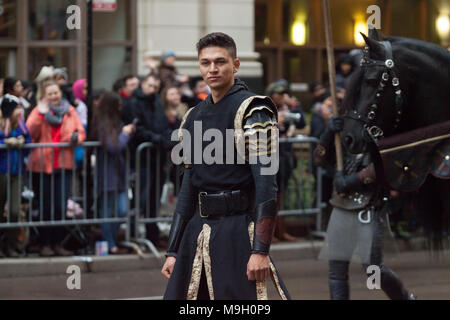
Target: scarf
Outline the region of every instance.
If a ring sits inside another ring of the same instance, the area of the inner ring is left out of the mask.
[[[60,104],[60,106],[57,106],[49,105],[50,111],[45,114],[46,121],[52,126],[58,126],[62,124],[63,118],[65,114],[69,111],[70,106],[67,101],[63,100],[62,100]]]

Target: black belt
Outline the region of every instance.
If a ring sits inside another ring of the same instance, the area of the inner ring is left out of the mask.
[[[241,190],[237,190],[235,191],[223,191],[214,193],[200,192],[198,196],[199,202],[199,212],[201,217],[205,218],[238,215],[243,214],[252,213],[254,199],[249,192]]]

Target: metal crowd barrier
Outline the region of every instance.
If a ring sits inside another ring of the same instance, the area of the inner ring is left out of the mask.
[[[84,148],[84,153],[81,168],[76,168],[75,152],[73,152],[73,168],[67,169],[62,155],[61,172],[61,184],[55,183],[56,177],[59,173],[54,170],[54,162],[51,163],[52,173],[47,175],[44,171],[44,161],[43,156],[38,155],[40,164],[40,172],[33,172],[31,166],[34,160],[32,151],[52,148],[51,155],[52,161],[56,152],[61,152],[67,148],[75,148],[70,143],[29,143],[18,149],[12,149],[0,144],[0,151],[7,152],[7,164],[8,172],[11,172],[12,165],[10,158],[11,152],[18,151],[20,160],[23,153],[28,153],[24,171],[18,162],[19,169],[19,182],[17,186],[19,195],[15,200],[19,202],[17,206],[20,210],[18,221],[13,221],[10,215],[12,190],[11,189],[11,174],[7,174],[6,216],[0,220],[0,230],[5,229],[27,227],[47,227],[93,225],[105,223],[127,223],[125,241],[119,244],[124,247],[129,247],[139,252],[138,246],[130,241],[130,215],[119,216],[117,206],[114,204],[114,214],[110,217],[101,217],[99,206],[100,196],[106,204],[108,200],[107,193],[99,194],[98,189],[97,172],[98,168],[95,162],[98,161],[98,150],[103,147],[100,142],[84,142],[80,147]],[[88,165],[92,167],[92,204],[88,203]],[[129,184],[130,160],[130,152],[126,150],[126,166],[124,170],[127,188]],[[50,205],[50,219],[43,217],[49,213],[44,213],[44,198]],[[104,157],[104,185],[108,184],[106,172],[108,157]],[[55,208],[57,191],[60,195],[61,208]],[[66,179],[71,179],[69,189],[69,195],[66,201]],[[68,217],[68,199],[72,200],[73,210]],[[130,213],[130,202],[126,196],[126,212]],[[55,217],[57,209],[61,209],[59,219]],[[113,194],[117,195],[118,191],[116,187]],[[90,149],[91,159],[87,158]],[[26,204],[26,212],[22,206]],[[46,184],[47,189],[43,188]]]
[[[50,186],[49,190],[44,190],[44,162],[40,156],[40,172],[36,173],[26,169],[20,173],[22,177],[17,187],[20,193],[19,206],[23,203],[22,198],[28,206],[26,215],[18,221],[12,221],[10,216],[11,196],[11,175],[7,174],[7,201],[6,216],[0,222],[0,230],[11,228],[95,225],[106,223],[115,223],[126,224],[126,231],[125,242],[119,243],[120,246],[132,248],[141,255],[140,245],[146,246],[157,258],[161,256],[154,244],[141,233],[139,227],[165,222],[171,223],[172,219],[169,214],[160,217],[160,198],[162,185],[170,179],[163,180],[161,163],[165,163],[166,169],[170,164],[168,155],[166,161],[152,143],[143,143],[137,147],[134,171],[130,164],[130,151],[126,148],[126,164],[121,173],[125,175],[126,187],[126,215],[119,217],[116,205],[112,217],[102,218],[99,209],[99,200],[107,201],[107,193],[99,194],[98,190],[97,171],[98,151],[102,146],[100,142],[86,142],[81,145],[84,149],[84,155],[80,168],[73,167],[70,171],[64,172],[61,177],[62,183],[61,193],[63,198],[65,191],[65,179],[71,179],[69,199],[79,204],[82,211],[81,215],[67,216],[67,201],[60,201],[62,214],[60,220],[55,217],[55,171],[50,176]],[[316,232],[321,233],[322,208],[326,207],[321,201],[322,173],[320,167],[315,174],[315,206],[307,206],[302,202],[303,192],[303,174],[294,174],[289,178],[291,185],[298,196],[294,208],[284,208],[279,212],[279,216],[295,216],[316,215]],[[315,138],[301,136],[293,138],[280,139],[280,146],[287,143],[292,146],[294,154],[299,151],[304,156],[306,150],[311,149],[319,140]],[[38,149],[52,148],[52,159],[57,149],[74,148],[68,143],[49,143],[41,144],[34,143],[25,145],[20,149],[14,149],[21,153],[28,152],[27,164],[34,161],[31,151]],[[50,219],[44,219],[44,197],[50,197]],[[11,169],[9,153],[13,150],[4,145],[0,145],[0,151],[8,152],[8,173]],[[104,184],[107,185],[107,156],[103,160],[104,170],[103,175],[105,179]],[[180,182],[178,170],[175,176],[175,195],[179,189]],[[88,187],[88,165],[91,170],[92,185]],[[300,173],[305,173],[303,161],[298,161]],[[88,194],[92,187],[92,203],[89,203]],[[307,157],[300,157],[311,162],[311,151]],[[118,189],[115,189],[113,198],[117,198]],[[75,151],[72,161],[75,163]],[[149,201],[152,192],[153,201]],[[134,201],[134,209],[130,208]],[[145,163],[141,163],[143,156]]]
[[[294,183],[297,195],[296,208],[287,210],[284,205],[278,213],[279,216],[306,216],[315,215],[316,221],[316,230],[310,233],[315,236],[324,237],[325,233],[322,229],[322,209],[326,207],[326,203],[322,203],[322,177],[323,173],[320,167],[315,168],[315,173],[309,172],[313,165],[312,152],[319,141],[317,138],[300,135],[292,138],[280,138],[280,151],[283,145],[290,144],[292,149],[292,154],[297,161],[295,171],[299,171],[299,174],[293,171],[289,178],[289,182]],[[315,206],[307,206],[303,200],[306,192],[305,183],[309,189],[315,189],[315,194],[313,195],[312,190],[309,190],[309,194],[312,195],[310,199],[314,199]],[[309,177],[309,175],[314,175],[314,181],[308,181],[304,183],[305,177]]]
[[[142,224],[146,225],[164,222],[171,222],[172,217],[160,217],[160,204],[161,174],[161,155],[158,149],[154,148],[153,143],[143,143],[137,148],[136,155],[136,168],[135,209],[136,207],[135,231]],[[303,170],[302,165],[302,161],[298,161],[298,169],[302,173],[297,177],[295,174],[288,178],[294,182],[298,196],[297,208],[293,209],[283,209],[278,212],[279,216],[309,216],[314,215],[316,218],[316,230],[310,233],[315,236],[324,237],[324,233],[322,229],[322,209],[327,206],[321,200],[322,191],[322,172],[321,168],[317,168],[312,182],[310,187],[315,189],[314,201],[315,205],[310,207],[305,206],[302,200],[304,190],[302,189],[303,183],[302,184],[303,175],[308,170]],[[306,159],[311,166],[312,161],[312,152],[310,152],[319,141],[318,138],[302,136],[280,139],[280,146],[283,144],[290,144],[294,149],[298,148],[309,151]],[[151,213],[149,200],[145,202],[144,208],[141,208],[141,190],[143,177],[147,180],[147,185],[152,184],[150,192],[154,192],[157,200],[156,207],[156,212]],[[132,239],[137,242],[146,245],[158,258],[160,255],[152,242],[144,237],[136,237]],[[142,155],[146,154],[147,163],[143,166],[142,161]],[[176,182],[180,181],[178,173],[176,176]],[[153,172],[151,172],[152,163],[155,164]],[[136,174],[143,170],[144,168],[144,174]],[[179,189],[177,184],[175,190]],[[152,152],[155,155],[151,157]],[[154,179],[151,175],[155,175]],[[306,149],[305,145],[309,146]]]

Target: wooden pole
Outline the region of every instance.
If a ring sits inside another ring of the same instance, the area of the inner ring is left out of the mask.
[[[328,64],[330,85],[331,91],[333,114],[338,116],[336,93],[336,80],[335,65],[333,39],[331,25],[331,18],[329,4],[329,0],[323,0],[323,6],[325,27],[326,41]],[[335,135],[335,145],[336,151],[337,169],[339,171],[343,171],[342,145],[340,136],[337,132]]]

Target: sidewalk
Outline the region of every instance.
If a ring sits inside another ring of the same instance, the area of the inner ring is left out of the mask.
[[[49,258],[40,258],[0,259],[0,278],[31,277],[58,275],[66,275],[67,268],[71,265],[75,265],[79,266],[82,272],[98,273],[152,269],[159,269],[164,261],[157,258],[152,254],[146,253],[142,258],[135,254],[131,255],[90,256],[59,257]],[[317,240],[312,241],[306,240],[300,240],[294,243],[277,243],[272,245],[271,250],[271,256],[275,263],[282,261],[312,259],[316,259],[323,244],[323,241]],[[402,241],[396,241],[400,252],[417,251],[426,249],[426,241],[422,238],[415,238],[406,243]]]

